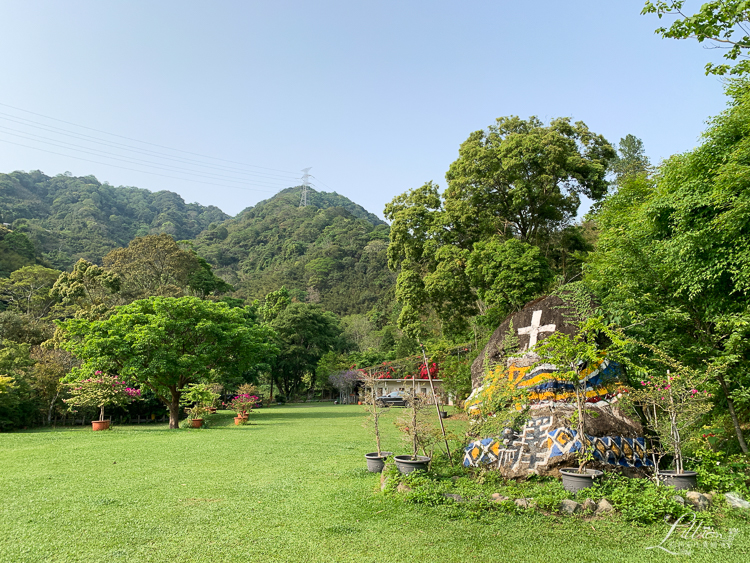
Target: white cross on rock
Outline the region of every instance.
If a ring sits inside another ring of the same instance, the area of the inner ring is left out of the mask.
[[[518,335],[529,335],[528,349],[532,349],[537,343],[539,333],[544,332],[554,332],[556,328],[556,325],[552,324],[541,326],[542,310],[533,311],[531,326],[518,329]]]

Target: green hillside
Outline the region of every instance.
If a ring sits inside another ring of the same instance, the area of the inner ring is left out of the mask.
[[[301,299],[320,303],[324,308],[343,315],[368,312],[375,305],[391,299],[396,277],[387,268],[388,225],[342,195],[309,190],[307,207],[299,208],[300,188],[289,188],[202,234],[196,241],[196,249],[214,268],[217,274],[236,287],[238,296],[246,298],[260,298],[284,285]]]
[[[355,217],[365,219],[374,226],[387,225],[384,221],[349,199],[335,192],[324,192],[308,188],[307,201],[307,206],[319,209],[326,209],[336,207],[343,208]],[[284,189],[269,199],[260,201],[255,206],[247,208],[238,214],[236,219],[241,219],[247,214],[253,216],[267,215],[277,209],[284,207],[299,207],[302,187],[298,186]]]
[[[166,232],[178,240],[193,240],[196,251],[212,265],[215,273],[236,287],[236,297],[256,299],[285,285],[298,299],[322,304],[327,309],[343,315],[368,312],[374,306],[391,302],[395,278],[387,266],[388,224],[342,195],[308,189],[307,207],[299,208],[301,187],[288,188],[231,218],[216,207],[185,203],[179,195],[165,191],[154,193],[144,189],[111,186],[92,177],[48,176],[37,171],[0,174],[0,221],[9,225],[0,234],[0,275],[5,276],[26,264],[43,263],[61,270],[69,270],[80,257],[101,265],[102,257],[113,249],[127,246],[135,237]]]
[[[69,269],[80,257],[99,263],[102,257],[112,249],[125,246],[135,237],[148,234],[169,233],[176,239],[193,239],[212,223],[223,221],[229,217],[215,206],[206,207],[195,203],[188,204],[177,194],[165,191],[153,193],[147,190],[130,187],[116,187],[100,182],[93,176],[77,177],[62,175],[50,177],[38,171],[0,174],[0,221],[10,224],[14,233],[23,233],[31,240],[45,261],[57,269]]]

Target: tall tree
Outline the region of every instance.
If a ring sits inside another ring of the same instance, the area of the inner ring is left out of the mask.
[[[127,247],[114,250],[104,257],[103,262],[105,268],[117,274],[122,280],[123,285],[122,292],[128,299],[143,298],[153,295],[178,297],[191,292],[203,297],[209,294],[230,291],[231,287],[213,274],[211,267],[190,248],[184,249],[168,234],[139,237],[132,240]]]
[[[192,297],[171,298],[153,297],[116,308],[114,313],[105,320],[72,319],[60,324],[63,338],[61,346],[83,361],[79,374],[99,370],[119,376],[148,388],[168,407],[170,415],[170,428],[177,428],[181,394],[186,385],[199,382],[220,381],[245,371],[255,364],[269,362],[277,352],[273,341],[273,331],[266,326],[254,324],[245,310]]]
[[[63,304],[72,307],[78,316],[86,316],[92,319],[105,316],[113,306],[120,302],[121,278],[115,273],[83,259],[80,259],[74,266],[71,272],[66,272],[60,275],[53,287],[53,294],[61,299]]]
[[[508,299],[508,291],[486,291],[497,284],[497,268],[482,264],[490,246],[496,250],[506,247],[508,258],[525,244],[540,248],[541,256],[533,260],[539,267],[533,272],[516,272],[521,278],[510,283],[540,290],[549,280],[549,266],[541,263],[561,239],[560,233],[570,226],[577,213],[582,194],[596,201],[606,195],[608,184],[605,175],[616,152],[602,136],[592,133],[584,123],[558,117],[546,125],[534,116],[526,120],[512,116],[500,118],[485,131],[476,131],[460,146],[458,158],[446,174],[448,185],[443,196],[432,182],[397,197],[385,207],[385,215],[392,223],[388,253],[390,267],[398,272],[396,296],[402,306],[398,325],[410,335],[416,335],[428,310],[432,310],[449,331],[460,331],[472,315],[494,309],[497,314],[507,313],[520,303]],[[511,240],[519,241],[521,245],[507,244]],[[472,264],[470,276],[467,272],[467,264]]]
[[[750,134],[750,81],[744,79],[730,84],[730,108],[712,120],[701,145],[695,150],[671,157],[661,166],[655,179],[651,180],[643,174],[630,177],[605,203],[596,218],[600,231],[597,250],[587,268],[587,279],[614,320],[637,334],[640,340],[657,346],[685,364],[696,367],[707,361],[723,368],[711,370],[721,390],[741,448],[747,452],[735,401],[747,400],[750,383],[750,255]]]
[[[613,159],[612,168],[616,175],[618,182],[625,177],[648,172],[650,168],[650,162],[645,153],[644,145],[642,140],[629,133],[628,135],[620,140],[615,158]]]
[[[337,317],[332,313],[325,311],[317,305],[296,302],[287,306],[270,324],[278,335],[279,353],[273,370],[275,378],[287,397],[292,397],[300,391],[304,379],[307,374],[314,374],[319,360],[326,353],[336,348],[342,332]]]
[[[52,289],[61,272],[41,266],[34,266],[26,266],[13,272],[8,279],[0,279],[0,301],[5,302],[9,308],[24,315],[32,322],[36,323],[49,314],[50,310],[58,298],[53,294]]]

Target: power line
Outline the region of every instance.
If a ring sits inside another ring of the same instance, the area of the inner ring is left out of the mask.
[[[21,118],[0,112],[0,119],[13,122],[25,126],[44,130],[57,135],[68,136],[93,144],[89,139],[93,139],[96,143],[118,149],[137,153],[182,163],[195,164],[202,167],[254,176],[283,180],[298,179],[296,175],[283,176],[247,171],[231,167],[222,167],[204,163],[196,160],[162,153],[146,149],[140,149],[120,143],[107,141],[98,137],[73,132],[65,129],[52,126]],[[10,131],[15,129],[8,128]]]
[[[335,190],[320,180],[320,179],[315,176],[313,176],[311,175],[312,178],[314,178],[324,186],[330,189],[331,190],[335,191]]]
[[[250,191],[270,193],[279,193],[276,191],[270,190],[254,189],[202,181],[203,180],[194,180],[187,178],[183,178],[141,170],[134,169],[130,168],[102,162],[57,152],[12,142],[1,138],[0,142],[2,142],[10,144],[61,156],[112,167],[161,177],[174,179],[202,184]]]
[[[0,102],[0,106],[6,107],[62,123],[101,133],[115,137],[124,139],[173,151],[209,159],[236,164],[243,166],[258,168],[286,173],[290,173],[289,171],[276,169],[254,165],[244,163],[201,154],[174,148],[128,137],[89,127],[63,120],[41,114]]]
[[[28,133],[25,135],[14,133],[5,132],[5,134],[62,148],[96,156],[103,156],[106,158],[123,162],[164,170],[184,173],[207,178],[223,180],[240,183],[251,183],[244,179],[216,174],[205,174],[200,171],[196,170],[166,165],[162,165],[146,160],[134,158],[121,158],[121,155],[70,143],[65,143],[57,142],[48,138]],[[252,185],[265,185],[272,187],[280,184],[279,180],[274,183],[260,180],[254,180]],[[1,126],[0,129],[5,129],[11,131],[15,130]],[[40,139],[48,139],[50,140],[38,140]]]

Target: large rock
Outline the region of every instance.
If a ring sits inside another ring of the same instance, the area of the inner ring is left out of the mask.
[[[575,431],[571,426],[571,418],[575,411],[575,406],[562,404],[555,407],[547,406],[532,409],[530,420],[519,433],[504,434],[500,437],[492,437],[474,441],[465,448],[464,465],[478,467],[495,467],[507,478],[523,477],[533,474],[559,476],[559,468],[575,464],[575,453],[581,446]],[[586,415],[587,439],[597,460],[602,463],[615,464],[621,467],[640,467],[649,463],[645,455],[645,446],[640,425],[622,415],[616,405],[603,405],[591,406],[589,411],[597,416]]]
[[[689,491],[685,493],[685,497],[686,501],[694,507],[697,511],[702,511],[708,508],[709,504],[709,500],[706,496],[701,493],[694,491]]]
[[[617,406],[618,380],[621,374],[620,366],[603,356],[601,361],[583,367],[580,376],[588,401],[585,414],[585,436],[577,436],[575,421],[575,390],[572,383],[556,378],[557,366],[541,362],[533,350],[536,344],[555,332],[570,335],[576,334],[577,326],[572,322],[574,307],[557,296],[549,296],[530,302],[520,311],[506,318],[493,334],[487,346],[472,366],[472,382],[474,389],[464,405],[470,416],[480,416],[488,410],[485,401],[492,403],[497,391],[510,383],[526,389],[531,407],[529,421],[520,431],[504,430],[500,436],[481,437],[465,447],[464,466],[495,466],[508,478],[523,477],[533,473],[559,476],[558,469],[572,464],[583,443],[590,447],[597,462],[635,470],[653,465],[646,455],[642,427],[638,422],[623,415]]]
[[[732,508],[750,509],[750,502],[743,499],[734,493],[726,493],[724,496],[729,506],[734,507]]]
[[[540,298],[529,303],[520,311],[506,318],[502,324],[493,332],[487,345],[473,363],[471,367],[472,383],[473,389],[481,386],[485,373],[485,368],[505,363],[506,357],[504,344],[512,321],[515,335],[518,339],[518,352],[528,351],[535,344],[554,332],[572,335],[576,333],[576,327],[568,321],[572,312],[571,306],[555,295]]]

